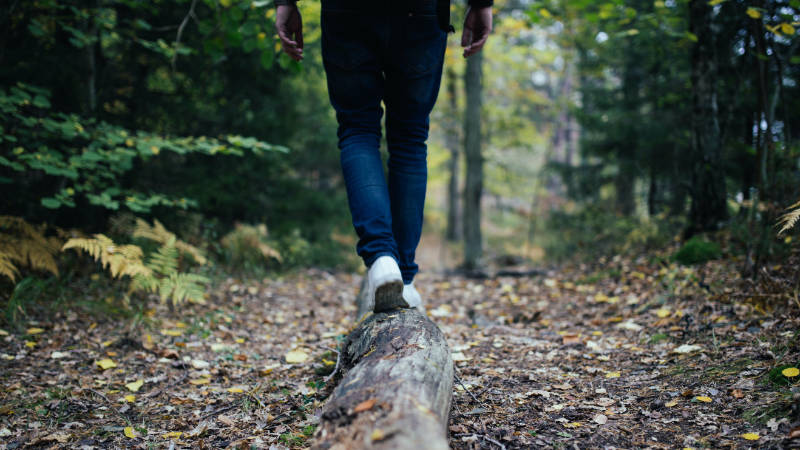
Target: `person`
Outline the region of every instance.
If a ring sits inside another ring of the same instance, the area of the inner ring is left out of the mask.
[[[414,259],[421,234],[427,178],[427,141],[430,115],[439,91],[449,23],[449,0],[321,0],[322,56],[331,103],[336,113],[341,164],[354,228],[359,238],[356,250],[367,266],[366,295],[377,313],[399,308],[421,307],[421,298],[413,283],[418,267]],[[461,41],[465,58],[482,50],[492,28],[492,0],[469,0]],[[304,48],[301,16],[294,0],[276,0],[276,26],[283,50],[294,60],[302,61]],[[388,181],[385,177],[380,153],[382,102],[386,110],[386,136],[388,151]]]

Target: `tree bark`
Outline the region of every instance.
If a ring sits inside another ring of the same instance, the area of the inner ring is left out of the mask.
[[[483,159],[481,151],[482,62],[484,57],[480,52],[467,59],[465,76],[466,108],[464,124],[466,171],[463,208],[464,234],[465,243],[464,268],[469,271],[477,270],[482,253],[481,214],[481,203],[483,179]]]
[[[727,217],[726,192],[724,176],[721,165],[721,146],[717,99],[715,87],[717,75],[717,64],[714,43],[711,8],[706,0],[691,0],[689,4],[689,29],[697,38],[691,53],[692,109],[692,133],[691,144],[694,161],[692,175],[690,226],[687,234],[716,229]]]
[[[449,449],[446,427],[451,404],[454,373],[453,361],[444,335],[432,321],[415,309],[403,309],[391,312],[369,315],[350,333],[340,353],[340,366],[344,374],[323,410],[315,448],[344,450],[364,448],[385,449]],[[359,310],[366,309],[365,296],[359,294]]]
[[[456,241],[460,238],[459,217],[459,159],[460,153],[458,144],[459,140],[457,125],[457,113],[458,109],[457,100],[457,78],[453,68],[447,69],[447,91],[450,114],[447,125],[446,136],[446,145],[451,154],[448,169],[450,173],[450,177],[448,185],[447,204],[447,218],[446,239],[449,241]]]

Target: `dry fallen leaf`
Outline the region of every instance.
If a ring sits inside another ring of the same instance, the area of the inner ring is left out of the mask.
[[[117,364],[112,360],[108,358],[107,358],[96,361],[96,365],[100,367],[102,371],[103,370],[107,370],[108,369],[117,367]]]
[[[611,371],[605,373],[605,378],[617,378],[621,376],[621,373],[617,371]]]
[[[125,427],[123,431],[125,436],[129,438],[136,438],[137,436],[136,432],[134,431],[133,427]]]
[[[606,415],[600,414],[598,414],[594,416],[593,421],[598,424],[602,425],[608,422],[608,418]]]
[[[127,395],[125,395],[124,398],[125,401],[131,403],[135,402],[135,396],[131,394]]]
[[[673,407],[677,405],[678,403],[678,401],[677,400],[673,400],[664,404],[666,405],[664,406],[669,407]]]
[[[202,385],[209,384],[210,382],[210,378],[204,377],[203,378],[199,378],[190,380],[189,383],[195,385]]]
[[[373,398],[362,402],[357,405],[354,409],[354,413],[358,413],[369,410],[370,409],[375,405],[376,401],[377,400]]]
[[[754,441],[759,439],[760,437],[758,433],[745,433],[740,436],[746,440]]]
[[[299,350],[295,350],[288,352],[285,356],[286,362],[292,364],[301,363],[306,361],[309,357],[308,353],[301,349],[297,349]]]
[[[144,382],[143,380],[139,379],[137,381],[125,384],[125,386],[128,390],[132,392],[136,392],[143,386]]]
[[[175,438],[175,439],[180,438],[183,433],[179,431],[172,431],[174,432],[169,432],[162,435],[162,438],[166,439],[170,439]]]
[[[673,353],[684,354],[699,351],[703,350],[702,349],[702,347],[698,345],[694,345],[684,344],[672,350]]]
[[[227,392],[232,393],[242,393],[244,392],[242,388],[234,387],[232,387],[227,389]]]
[[[379,441],[385,439],[385,433],[380,429],[376,429],[371,433],[371,437],[372,441]]]
[[[26,330],[26,334],[30,335],[34,335],[43,333],[45,330],[41,328],[33,327]]]
[[[710,397],[706,396],[698,396],[694,397],[695,400],[706,403],[712,402],[712,400]]]

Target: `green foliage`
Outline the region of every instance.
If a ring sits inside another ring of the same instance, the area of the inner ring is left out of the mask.
[[[114,210],[124,207],[138,213],[149,212],[155,205],[184,209],[197,204],[190,199],[169,197],[159,193],[146,192],[126,187],[123,178],[140,162],[146,162],[164,151],[182,155],[193,153],[208,155],[244,155],[245,150],[257,155],[270,151],[287,151],[281,147],[275,147],[252,138],[230,136],[220,139],[201,137],[170,138],[140,131],[135,133],[94,119],[83,119],[75,114],[56,113],[49,111],[49,94],[46,90],[19,83],[8,90],[0,89],[0,125],[4,133],[0,136],[0,143],[6,150],[6,157],[0,157],[0,164],[7,169],[6,183],[35,179],[38,185],[48,185],[54,187],[38,200],[45,208],[75,207],[77,202]]]
[[[688,265],[703,263],[711,260],[720,258],[722,254],[719,244],[705,239],[699,236],[694,236],[687,241],[674,255],[674,259],[681,264]]]
[[[777,366],[772,369],[766,374],[766,378],[768,382],[774,386],[786,386],[796,383],[797,376],[792,379],[788,378],[782,374],[783,370],[788,368],[797,367],[800,363],[796,364],[785,364]]]
[[[267,225],[262,224],[256,225],[236,224],[234,229],[222,238],[220,243],[223,250],[223,259],[230,266],[236,269],[250,270],[269,267],[273,263],[282,263],[282,256],[268,239]]]

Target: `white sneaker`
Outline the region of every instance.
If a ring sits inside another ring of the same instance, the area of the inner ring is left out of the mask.
[[[425,310],[422,304],[422,300],[420,294],[415,288],[413,282],[404,286],[402,295],[404,299],[408,304],[410,308],[415,308],[421,312],[425,314]]]
[[[381,256],[371,265],[368,271],[368,298],[374,305],[373,311],[376,313],[384,312],[399,308],[409,308],[408,304],[404,299],[402,294],[403,290],[403,285],[401,273],[395,259],[389,256]]]

